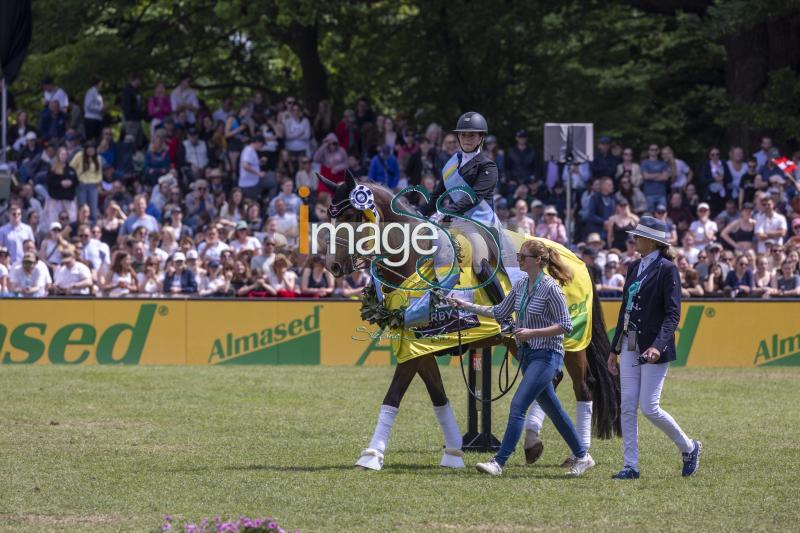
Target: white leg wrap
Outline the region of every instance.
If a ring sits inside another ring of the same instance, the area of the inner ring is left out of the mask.
[[[464,468],[463,453],[461,450],[462,444],[462,435],[456,419],[449,403],[443,406],[434,406],[434,412],[444,435],[445,441],[445,449],[443,453],[440,465],[444,467],[455,468]]]
[[[372,437],[368,448],[363,451],[356,465],[375,470],[380,470],[383,465],[384,454],[398,410],[399,409],[391,406],[382,405],[380,409],[379,417]]]
[[[525,422],[525,429],[533,431],[539,434],[541,431],[545,415],[544,411],[536,401],[534,401],[530,409]]]
[[[576,408],[576,430],[581,442],[587,450],[590,448],[591,442],[592,418],[593,402],[578,401]]]

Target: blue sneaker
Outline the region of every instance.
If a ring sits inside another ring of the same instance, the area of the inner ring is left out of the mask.
[[[684,453],[682,455],[683,463],[682,476],[685,477],[692,476],[696,471],[699,466],[699,460],[702,449],[702,444],[700,441],[694,440],[694,448],[692,452]]]
[[[629,466],[625,466],[620,472],[612,476],[612,479],[639,479],[640,475],[640,472]]]

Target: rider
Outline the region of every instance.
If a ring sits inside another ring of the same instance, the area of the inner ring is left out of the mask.
[[[448,195],[451,201],[448,210],[466,216],[493,229],[494,236],[499,240],[501,227],[493,208],[493,194],[499,178],[497,164],[480,150],[488,133],[488,125],[486,120],[480,113],[471,111],[460,115],[455,130],[460,148],[443,167],[442,179],[433,193],[430,200],[421,210],[421,214],[438,222],[443,216],[435,210],[437,199],[454,187],[466,187],[472,190],[476,196],[474,200],[462,192],[458,191]],[[466,233],[472,246],[473,264],[478,280],[483,283],[489,279],[494,271],[489,260],[494,257],[497,262],[498,250],[494,243],[487,245],[489,238],[472,225]],[[494,305],[501,303],[504,296],[501,285],[494,279],[485,288],[486,293]],[[465,224],[457,224],[463,228]]]

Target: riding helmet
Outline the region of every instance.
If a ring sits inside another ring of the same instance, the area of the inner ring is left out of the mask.
[[[488,133],[488,125],[486,120],[480,113],[471,111],[463,114],[458,119],[456,127],[453,131],[457,133],[464,132]]]

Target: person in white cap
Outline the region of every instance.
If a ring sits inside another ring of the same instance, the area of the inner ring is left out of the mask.
[[[717,241],[717,234],[719,230],[716,222],[710,219],[710,208],[708,203],[702,202],[697,207],[698,219],[692,222],[689,229],[689,233],[693,235],[695,248],[699,251],[704,250],[711,243]]]
[[[642,258],[630,265],[623,292],[622,303],[608,361],[609,372],[620,375],[621,393],[621,424],[623,436],[623,468],[613,479],[635,479],[640,478],[638,440],[638,410],[673,441],[682,454],[684,477],[693,475],[698,467],[702,445],[699,441],[690,439],[670,415],[660,407],[660,399],[670,362],[676,360],[675,334],[680,318],[681,287],[678,269],[674,263],[675,251],[670,247],[668,227],[664,222],[653,217],[643,216],[635,229],[628,232],[634,236],[635,245]]]

